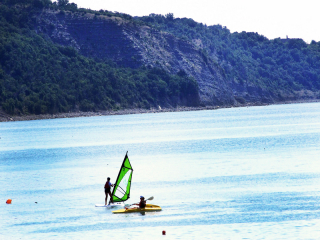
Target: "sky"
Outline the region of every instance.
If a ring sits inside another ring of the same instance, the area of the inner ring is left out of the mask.
[[[320,0],[112,0],[69,0],[70,3],[76,3],[78,7],[87,8],[94,10],[105,10],[126,13],[132,16],[145,16],[152,13],[164,15],[168,13],[173,13],[175,18],[191,18],[197,22],[201,22],[209,26],[219,24],[226,27],[232,32],[256,32],[270,39],[279,38],[300,38],[309,43],[313,40],[320,41]]]

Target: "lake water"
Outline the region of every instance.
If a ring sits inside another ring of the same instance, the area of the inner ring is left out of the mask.
[[[297,104],[187,112],[109,116],[0,123],[0,239],[226,239],[320,239],[320,103]],[[134,170],[129,204],[139,201],[139,196],[154,197],[150,203],[160,205],[164,211],[154,213],[115,215],[108,209],[94,207],[104,202],[104,184],[108,176],[115,181],[126,150]],[[5,203],[11,197],[12,204]],[[161,235],[164,229],[167,236]]]

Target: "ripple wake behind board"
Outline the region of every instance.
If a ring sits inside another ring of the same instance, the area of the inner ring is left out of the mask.
[[[111,203],[107,205],[101,204],[96,204],[95,207],[101,207],[112,208],[119,207],[123,207],[126,205],[122,202],[117,202],[115,203]]]

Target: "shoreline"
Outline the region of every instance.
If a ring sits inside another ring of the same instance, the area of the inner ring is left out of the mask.
[[[89,117],[100,116],[123,115],[139,114],[150,113],[175,112],[194,111],[211,110],[215,110],[229,108],[247,107],[260,106],[279,105],[286,104],[307,103],[320,102],[320,99],[309,99],[307,100],[287,101],[268,104],[266,103],[251,103],[243,104],[235,106],[232,105],[228,106],[221,106],[189,107],[165,108],[161,109],[161,108],[157,109],[153,108],[149,109],[126,109],[114,111],[104,110],[99,111],[95,112],[80,112],[82,111],[65,113],[49,114],[31,115],[15,116],[11,116],[0,111],[0,122],[6,122],[25,121],[38,120],[53,119],[66,118]]]

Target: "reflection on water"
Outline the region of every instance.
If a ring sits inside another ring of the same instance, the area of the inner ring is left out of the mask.
[[[319,207],[320,193],[320,103],[227,109],[208,111],[132,115],[0,123],[0,194],[5,202],[9,197],[13,200],[11,205],[3,205],[0,209],[0,237],[12,239],[74,239],[110,237],[154,239],[163,238],[162,231],[166,229],[166,237],[173,239],[302,239],[319,237],[320,217]],[[127,203],[139,202],[139,195],[155,198],[148,203],[160,205],[164,211],[113,215],[110,209],[93,207],[104,202],[103,186],[108,176],[115,181],[126,150],[134,170],[133,174],[131,197]]]

